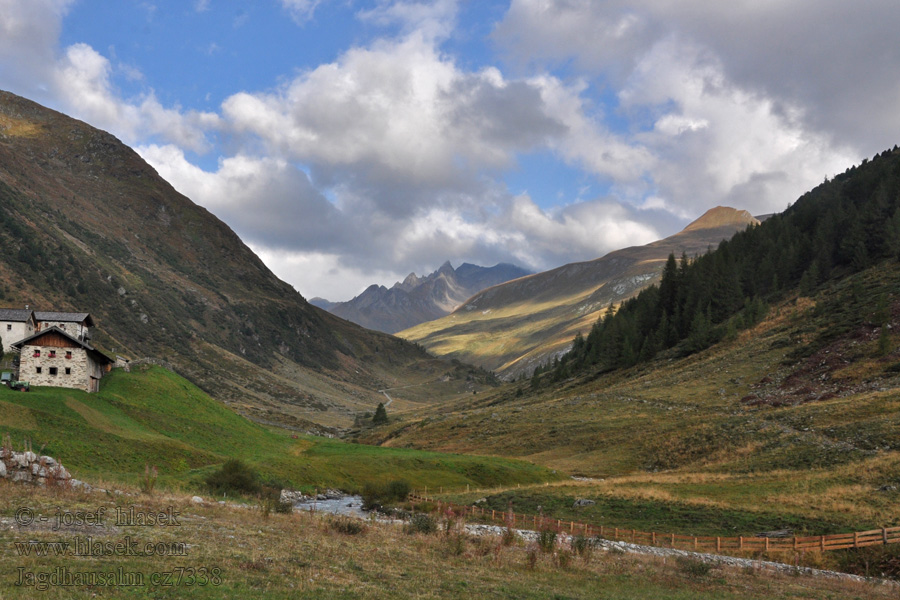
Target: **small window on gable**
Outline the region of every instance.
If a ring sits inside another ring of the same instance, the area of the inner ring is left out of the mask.
[[[35,349],[33,355],[33,357],[39,357],[41,356],[41,352],[39,349]]]
[[[58,371],[57,367],[50,367],[49,369],[49,373],[52,377],[53,376],[57,375]]]
[[[65,369],[65,373],[66,375],[70,375],[71,373],[71,368],[67,367]]]
[[[51,358],[55,358],[56,356],[56,351],[54,350],[50,350],[49,353],[48,357]]]
[[[38,366],[37,368],[36,366],[36,372],[37,374],[41,374],[42,372],[42,367]]]
[[[9,331],[11,331],[12,327],[11,323],[6,325],[6,330]]]
[[[66,351],[65,354],[65,358],[67,359],[71,359],[72,357],[72,352],[70,351]]]

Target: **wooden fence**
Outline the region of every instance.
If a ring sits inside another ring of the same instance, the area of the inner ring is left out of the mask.
[[[557,532],[638,544],[682,549],[720,552],[737,551],[823,551],[900,543],[900,527],[882,528],[859,532],[816,536],[796,537],[694,536],[670,533],[644,532],[631,529],[596,525],[548,518],[544,516],[518,514],[514,512],[488,509],[476,506],[460,505],[410,493],[409,499],[413,504],[424,502],[435,504],[441,510],[449,509],[458,515],[472,516],[520,529],[540,530],[551,529]]]

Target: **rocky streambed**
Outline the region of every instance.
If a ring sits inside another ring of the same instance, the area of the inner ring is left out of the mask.
[[[296,510],[319,512],[363,518],[367,518],[369,513],[362,509],[362,496],[346,494],[338,490],[329,489],[322,493],[314,495],[306,495],[301,492],[296,491],[282,490],[281,501],[292,504]]]

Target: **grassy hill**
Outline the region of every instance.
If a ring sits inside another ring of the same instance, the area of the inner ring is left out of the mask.
[[[264,427],[235,413],[180,376],[159,367],[145,367],[129,374],[117,369],[103,379],[100,393],[91,394],[62,388],[35,387],[27,394],[0,387],[0,432],[10,434],[15,445],[31,439],[35,450],[60,459],[79,479],[137,482],[148,464],[158,466],[161,483],[198,489],[204,476],[229,458],[241,458],[267,477],[297,488],[330,487],[355,490],[368,483],[404,479],[417,486],[505,485],[559,479],[547,469],[517,460],[455,455],[357,445],[326,438],[303,435],[295,437],[283,429]]]
[[[165,360],[212,395],[259,421],[280,423],[307,430],[317,424],[340,427],[350,425],[358,412],[372,411],[383,398],[380,389],[412,385],[423,386],[446,376],[471,392],[466,376],[448,363],[434,360],[414,345],[353,325],[308,304],[291,286],[277,279],[227,225],[176,191],[130,148],[109,134],[14,95],[0,92],[0,263],[0,306],[90,312],[99,326],[95,342],[103,350],[134,358],[151,357]],[[436,402],[461,390],[444,386],[427,395],[398,396],[398,402]]]
[[[812,296],[792,295],[773,305],[761,323],[690,357],[667,352],[644,364],[601,374],[590,373],[533,389],[530,382],[509,385],[493,393],[468,398],[440,411],[409,415],[386,431],[367,436],[366,441],[431,450],[496,454],[526,459],[562,471],[599,480],[497,496],[488,499],[499,506],[515,498],[517,506],[542,506],[568,517],[574,498],[596,498],[598,507],[579,512],[578,518],[615,526],[679,532],[723,528],[736,534],[789,527],[818,534],[900,524],[896,509],[900,496],[900,361],[900,264],[889,262],[825,284]],[[889,297],[888,349],[885,353],[876,316],[877,298]]]
[[[577,332],[586,333],[610,304],[619,303],[659,280],[660,273],[669,253],[694,256],[716,246],[724,239],[758,221],[747,212],[716,206],[679,233],[644,246],[621,249],[596,260],[571,264],[495,286],[476,294],[448,316],[401,331],[398,336],[421,344],[436,355],[454,358],[490,370],[507,379],[530,374],[538,366],[567,351]]]
[[[392,445],[458,452],[484,452],[526,459],[584,477],[588,480],[489,494],[487,504],[496,510],[512,502],[523,510],[614,527],[673,533],[746,536],[783,529],[814,535],[900,525],[900,372],[900,245],[900,152],[895,147],[809,191],[783,213],[737,235],[716,250],[693,261],[667,264],[660,287],[650,287],[600,322],[549,372],[434,412],[422,412],[364,439]],[[894,572],[900,549],[892,545],[876,556],[852,551],[821,560],[873,565],[876,572]],[[471,503],[474,495],[452,494],[447,499]],[[573,508],[576,498],[596,501],[587,508]]]

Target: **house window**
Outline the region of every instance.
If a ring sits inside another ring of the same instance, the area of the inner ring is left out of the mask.
[[[11,323],[6,325],[6,330],[9,331],[11,331],[12,327]]]
[[[70,375],[71,373],[71,368],[67,367],[65,369],[65,373],[66,375]]]
[[[55,358],[56,356],[56,352],[55,350],[51,350],[50,352],[49,350],[49,358]]]
[[[66,359],[71,359],[72,357],[72,352],[70,351],[66,351],[65,356]]]
[[[36,372],[37,374],[41,374],[42,372],[42,367],[38,366],[37,368],[36,366]]]
[[[41,356],[41,352],[39,349],[35,349],[32,357],[37,358]]]
[[[57,367],[50,367],[49,370],[49,374],[52,376],[56,376],[58,372],[58,371]]]

